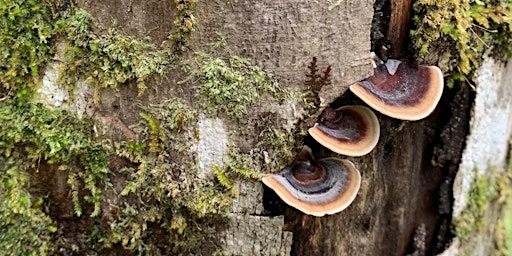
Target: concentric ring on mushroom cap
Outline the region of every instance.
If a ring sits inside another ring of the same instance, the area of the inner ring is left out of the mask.
[[[387,65],[383,64],[377,56],[372,53],[372,62],[375,68],[374,75],[364,80],[350,86],[350,90],[357,96],[374,109],[384,114],[394,118],[405,120],[420,120],[430,115],[437,105],[441,97],[444,86],[443,74],[439,68],[435,66],[420,66],[416,68],[406,63],[398,61],[398,65],[395,70],[388,71]],[[380,80],[379,86],[371,80]],[[396,64],[396,60],[392,60]]]
[[[320,179],[322,182],[315,181],[309,182],[299,181],[293,177],[290,166],[283,169],[281,173],[264,177],[262,181],[265,185],[274,190],[279,197],[287,204],[307,214],[320,217],[329,214],[334,214],[340,212],[346,208],[352,203],[356,196],[360,187],[361,179],[361,175],[352,162],[337,158],[332,157],[319,160],[317,163],[325,168],[325,172]]]
[[[342,129],[337,130],[327,127],[321,123],[318,123],[313,127],[309,129],[309,134],[320,144],[336,153],[349,156],[361,156],[369,153],[376,145],[379,139],[380,133],[380,126],[377,118],[371,109],[364,106],[349,105],[338,108],[336,111],[341,113],[342,117],[341,122],[356,122],[352,125],[347,125]]]

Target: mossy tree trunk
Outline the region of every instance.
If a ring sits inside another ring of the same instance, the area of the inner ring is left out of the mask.
[[[409,51],[412,1],[349,0],[337,1],[248,1],[202,1],[62,0],[49,2],[54,18],[75,13],[54,27],[60,28],[51,41],[53,57],[45,67],[42,86],[34,86],[44,104],[67,109],[94,120],[95,126],[81,128],[98,141],[90,147],[72,155],[72,160],[50,156],[25,167],[35,181],[28,188],[49,203],[40,214],[51,217],[54,249],[59,252],[117,254],[151,253],[156,256],[184,253],[240,255],[420,255],[441,253],[452,239],[452,187],[462,158],[475,94],[466,84],[446,89],[436,110],[428,117],[419,121],[402,121],[376,113],[381,126],[381,136],[377,147],[365,157],[348,157],[362,173],[361,188],[354,202],[344,212],[320,218],[309,216],[287,206],[272,192],[259,182],[262,175],[275,173],[291,162],[303,145],[309,145],[317,158],[336,155],[315,142],[306,132],[324,108],[364,103],[347,90],[350,85],[371,75],[370,50],[384,57],[399,58],[417,56]],[[314,73],[330,69],[322,86],[313,88],[305,82]],[[1,102],[10,99],[13,89],[3,86]],[[47,145],[35,139],[16,146]],[[69,86],[70,91],[57,89],[59,83]],[[47,128],[53,116],[41,120]],[[58,73],[64,74],[65,83],[57,79]],[[56,115],[59,122],[71,117]],[[58,187],[47,186],[57,180]]]

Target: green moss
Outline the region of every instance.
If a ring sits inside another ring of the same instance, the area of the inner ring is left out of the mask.
[[[90,139],[92,131],[92,124],[86,120],[79,120],[71,114],[61,110],[50,110],[39,104],[31,103],[28,98],[23,101],[16,99],[8,99],[0,103],[0,166],[1,189],[4,194],[3,206],[0,212],[0,218],[5,225],[0,228],[5,235],[0,243],[10,244],[7,248],[14,246],[19,252],[36,253],[37,249],[47,250],[49,245],[49,235],[56,230],[51,221],[41,210],[42,198],[33,198],[28,192],[30,178],[27,173],[38,169],[41,162],[57,165],[61,171],[68,171],[76,182],[71,184],[76,213],[79,217],[83,213],[80,204],[86,202],[92,205],[93,209],[88,211],[91,217],[100,215],[101,185],[108,182],[107,174],[109,170],[107,151],[98,143]],[[89,191],[85,197],[79,197],[79,191]],[[12,243],[14,238],[18,239],[16,243]]]
[[[269,128],[262,131],[258,137],[259,141],[249,153],[243,153],[232,143],[228,144],[228,149],[226,153],[227,157],[226,163],[233,172],[248,179],[259,180],[263,177],[263,173],[257,170],[267,169],[272,170],[278,170],[289,163],[293,159],[295,150],[298,143],[296,137],[293,133],[271,128]]]
[[[164,135],[160,127],[160,122],[149,115],[145,113],[140,113],[140,115],[143,119],[147,121],[150,129],[149,140],[149,152],[154,153],[159,151],[163,149],[163,143],[165,139]]]
[[[162,100],[159,104],[138,105],[143,110],[147,126],[143,131],[140,142],[124,142],[117,149],[118,156],[128,159],[136,166],[123,168],[123,173],[129,174],[129,180],[120,193],[123,197],[123,201],[135,197],[139,203],[123,207],[128,209],[119,213],[119,218],[112,222],[109,230],[101,241],[110,246],[119,242],[124,248],[141,252],[148,250],[147,241],[151,239],[151,232],[146,231],[146,227],[155,223],[162,227],[170,237],[170,248],[177,252],[190,251],[194,249],[207,234],[196,223],[207,223],[213,219],[217,220],[229,212],[233,196],[230,189],[220,184],[197,178],[196,154],[190,150],[195,132],[196,118],[197,114],[180,99],[176,98],[171,100]],[[151,144],[154,140],[156,134],[158,134],[158,150],[151,150]],[[150,143],[148,149],[143,145]]]
[[[177,28],[169,37],[173,43],[173,52],[178,54],[187,50],[187,44],[191,34],[194,30],[196,26],[195,11],[195,4],[196,0],[175,0],[176,6],[178,11],[178,15],[174,23],[175,27]]]
[[[70,10],[57,22],[55,27],[61,37],[65,38],[69,43],[64,54],[64,63],[61,67],[61,81],[72,88],[77,84],[78,79],[83,79],[96,88],[115,87],[132,81],[136,82],[139,95],[143,94],[147,88],[146,83],[149,78],[158,75],[162,75],[170,68],[174,66],[179,55],[187,49],[187,43],[191,33],[194,29],[196,24],[194,16],[195,10],[195,0],[186,1],[175,0],[178,11],[178,16],[175,22],[176,29],[169,37],[171,44],[164,43],[162,49],[151,43],[149,38],[140,39],[124,35],[114,28],[110,28],[107,35],[98,35],[92,32],[92,16],[82,9]]]
[[[160,48],[150,43],[148,38],[139,39],[123,35],[113,28],[105,36],[92,32],[92,17],[82,9],[70,9],[61,16],[52,17],[49,3],[33,1],[8,1],[0,4],[1,37],[0,42],[1,61],[0,76],[1,87],[0,114],[0,190],[3,194],[0,212],[0,247],[9,249],[15,254],[48,255],[52,240],[65,241],[65,238],[51,238],[56,229],[53,222],[43,211],[44,199],[36,198],[28,192],[31,188],[28,172],[37,173],[39,163],[47,163],[67,173],[75,215],[80,216],[85,212],[94,218],[101,214],[101,203],[104,192],[123,195],[117,203],[108,201],[109,213],[101,216],[109,221],[107,226],[95,225],[88,237],[88,243],[70,247],[74,252],[90,248],[101,251],[118,243],[127,249],[140,252],[151,250],[148,241],[152,235],[147,226],[156,223],[170,233],[171,245],[178,250],[189,250],[200,243],[201,237],[209,232],[194,224],[200,220],[205,221],[228,212],[232,197],[225,188],[211,182],[197,180],[194,154],[190,155],[190,125],[195,122],[196,113],[177,99],[141,107],[141,117],[148,124],[142,135],[144,139],[116,144],[117,155],[128,159],[131,163],[114,175],[125,175],[130,178],[122,191],[116,191],[108,181],[110,153],[95,140],[91,120],[79,120],[69,112],[48,109],[41,105],[32,103],[31,97],[39,79],[39,69],[43,68],[53,55],[56,41],[66,43],[65,51],[57,56],[62,63],[60,80],[72,90],[81,79],[96,87],[97,97],[100,89],[136,82],[141,95],[145,90],[147,80],[155,75],[161,75],[174,65],[179,54],[187,49],[187,41],[195,26],[194,1],[176,1],[178,12],[175,31],[170,34],[171,45],[163,44]]]
[[[454,220],[452,225],[455,235],[461,239],[461,250],[463,254],[471,251],[474,247],[476,241],[481,241],[482,239],[494,242],[493,247],[491,243],[486,246],[491,245],[492,255],[509,255],[510,246],[512,234],[511,218],[510,213],[511,208],[512,182],[512,163],[509,163],[508,169],[504,172],[494,172],[478,177],[474,182],[469,192],[467,206],[458,218]]]
[[[93,132],[93,122],[88,119],[79,120],[73,114],[60,110],[51,110],[31,100],[40,79],[39,72],[53,55],[56,42],[63,42],[66,48],[55,56],[61,63],[61,82],[73,89],[79,80],[84,80],[95,88],[98,97],[101,88],[122,86],[129,83],[137,83],[139,94],[145,93],[147,81],[154,76],[163,74],[176,65],[180,54],[187,50],[188,39],[195,26],[194,1],[176,1],[178,16],[175,22],[176,30],[169,35],[170,41],[157,48],[147,38],[141,39],[122,35],[117,29],[110,29],[106,35],[93,33],[91,16],[83,9],[71,9],[51,17],[52,3],[14,0],[0,3],[1,28],[0,41],[1,62],[0,77],[2,84],[0,104],[0,190],[3,194],[0,212],[0,224],[0,247],[12,249],[15,254],[51,254],[50,248],[60,251],[81,252],[103,252],[118,245],[133,252],[143,253],[156,250],[153,241],[163,234],[169,237],[169,247],[173,253],[189,252],[202,243],[205,237],[213,232],[212,223],[218,223],[229,212],[233,197],[237,195],[232,180],[241,177],[256,180],[261,179],[263,166],[277,168],[292,156],[293,135],[278,129],[262,129],[254,152],[243,153],[233,144],[230,148],[226,170],[217,169],[218,182],[201,180],[197,176],[197,157],[190,148],[196,135],[197,112],[180,99],[162,100],[157,104],[139,104],[141,121],[135,128],[142,130],[133,141],[116,142],[104,141]],[[277,87],[271,77],[248,60],[231,54],[223,39],[212,46],[212,53],[197,53],[190,78],[199,83],[197,99],[206,112],[213,115],[224,111],[234,123],[240,124],[264,93],[280,101],[289,96],[288,92]],[[39,163],[48,164],[67,174],[67,181],[71,193],[69,203],[73,205],[76,216],[81,217],[79,229],[87,228],[86,241],[68,241],[62,232],[57,232],[61,237],[51,237],[61,223],[54,223],[48,216],[49,206],[43,197],[27,192],[35,187],[30,178],[37,180],[44,170],[39,170]],[[109,169],[109,163],[117,168],[115,173]],[[115,184],[110,184],[109,177],[115,177]],[[270,128],[276,124],[267,120]],[[19,42],[13,48],[11,41]]]
[[[414,7],[415,14],[414,19],[415,27],[411,32],[413,47],[417,52],[418,58],[422,60],[434,52],[443,53],[439,65],[448,72],[447,86],[452,87],[455,81],[470,81],[472,73],[481,65],[482,57],[486,51],[496,44],[501,51],[501,58],[508,59],[512,52],[512,41],[509,35],[512,31],[512,1],[472,0],[445,0],[439,1],[421,0],[415,2]]]
[[[66,48],[64,55],[64,63],[61,67],[61,81],[72,89],[77,83],[78,79],[83,79],[96,88],[116,87],[129,81],[136,81],[140,96],[146,89],[146,80],[155,75],[162,75],[169,67],[172,62],[169,50],[157,50],[155,45],[149,43],[149,37],[142,40],[120,34],[116,29],[110,29],[107,35],[97,35],[93,33],[91,28],[92,18],[86,11],[79,9],[74,13],[66,16],[57,23],[58,28],[70,43]]]
[[[487,220],[484,217],[491,203],[498,198],[497,181],[497,177],[494,175],[485,175],[477,178],[474,182],[469,192],[468,197],[467,205],[465,209],[461,214],[460,217],[455,220],[453,225],[456,236],[461,238],[465,238],[477,232],[485,226]]]
[[[509,159],[507,168],[507,172],[505,175],[505,177],[500,184],[500,196],[498,199],[498,203],[502,206],[498,214],[498,222],[494,238],[495,236],[496,249],[494,253],[496,255],[512,255],[512,151],[509,151]]]
[[[49,253],[51,244],[51,234],[57,230],[52,221],[41,209],[42,199],[34,200],[26,188],[29,178],[26,172],[19,170],[19,164],[11,158],[6,159],[0,156],[0,171],[2,172],[0,176],[0,190],[2,194],[0,198],[0,246],[4,252],[8,252],[12,255],[46,255]]]
[[[269,128],[261,132],[259,138],[259,142],[254,146],[250,152],[246,153],[242,152],[231,140],[228,144],[228,147],[225,153],[225,159],[224,163],[226,167],[222,169],[217,166],[212,167],[214,173],[218,181],[225,187],[230,190],[233,195],[238,195],[238,191],[233,186],[233,180],[239,178],[255,181],[259,182],[264,175],[264,170],[269,170],[274,171],[279,170],[293,159],[295,150],[298,144],[294,134],[276,129]]]
[[[174,64],[178,55],[185,50],[190,34],[195,29],[194,6],[194,1],[175,1],[178,8],[178,17],[175,22],[176,30],[169,36],[171,44],[161,49],[150,43],[148,38],[138,39],[120,34],[116,29],[110,29],[107,35],[97,35],[91,31],[92,18],[84,9],[70,9],[61,16],[57,15],[52,16],[51,8],[53,3],[46,1],[29,1],[11,0],[0,3],[0,53],[0,80],[3,90],[0,95],[13,95],[18,88],[38,78],[40,69],[50,60],[54,52],[54,44],[56,40],[68,42],[63,58],[61,81],[70,88],[76,86],[78,79],[83,79],[96,88],[113,87],[133,81],[137,83],[139,95],[145,92],[147,79],[155,75],[162,75],[168,68]]]
[[[34,104],[29,102],[19,105],[13,100],[7,100],[0,103],[0,121],[2,125],[0,129],[0,154],[7,159],[13,157],[18,158],[22,156],[31,163],[30,167],[35,168],[38,161],[45,161],[51,164],[59,164],[61,168],[73,171],[84,183],[86,188],[91,194],[84,199],[95,204],[91,216],[97,216],[100,212],[100,199],[101,189],[97,186],[97,182],[106,182],[108,170],[108,154],[104,148],[89,138],[92,132],[92,125],[85,120],[79,120],[73,115],[61,110],[50,110],[39,104]],[[77,171],[69,165],[79,164],[81,169]],[[76,215],[82,215],[79,210]]]
[[[467,206],[458,218],[453,221],[453,226],[454,234],[461,239],[461,254],[470,254],[476,244],[480,244],[482,240],[489,241],[492,239],[493,244],[486,242],[486,246],[491,250],[490,255],[510,255],[512,246],[512,165],[511,151],[509,154],[509,160],[504,172],[499,172],[496,171],[476,178],[469,192]]]
[[[7,95],[12,95],[20,88],[39,76],[39,71],[51,57],[53,50],[51,39],[55,33],[52,23],[52,16],[47,1],[23,0],[10,0],[0,2],[0,82],[3,86],[0,86],[0,97]]]
[[[219,40],[211,45],[211,53],[201,52],[196,52],[196,58],[189,77],[181,83],[192,82],[200,84],[197,93],[198,103],[207,114],[211,116],[216,116],[220,113],[224,113],[231,117],[239,119],[246,115],[249,108],[260,98],[263,93],[268,93],[278,99],[283,100],[288,96],[289,92],[281,89],[276,86],[267,74],[258,67],[251,64],[249,60],[232,54],[225,40],[219,35]]]

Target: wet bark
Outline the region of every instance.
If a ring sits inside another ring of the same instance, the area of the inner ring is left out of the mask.
[[[433,114],[422,120],[414,122],[401,121],[377,113],[381,127],[381,137],[378,145],[369,155],[351,159],[362,173],[361,189],[353,204],[341,213],[320,218],[305,215],[282,204],[271,191],[262,188],[260,184],[243,185],[251,193],[239,199],[245,210],[236,211],[218,238],[224,247],[226,255],[257,254],[273,255],[286,254],[290,233],[282,231],[292,231],[291,255],[404,255],[420,250],[427,254],[440,252],[451,237],[449,230],[451,211],[451,187],[464,145],[464,139],[467,133],[472,96],[467,88],[447,90]],[[407,35],[410,19],[411,1],[377,1],[374,17],[374,0],[346,0],[329,12],[326,1],[247,1],[198,1],[196,18],[198,26],[190,42],[190,49],[203,49],[217,38],[216,33],[222,34],[235,55],[249,58],[260,67],[274,75],[280,86],[299,91],[305,91],[304,81],[306,69],[313,56],[317,56],[321,65],[332,65],[332,85],[323,88],[320,94],[322,107],[364,103],[347,91],[349,85],[370,75],[369,53],[372,49],[389,57],[402,57],[407,55]],[[106,1],[102,4],[84,1],[97,19],[99,29],[107,29],[115,19],[123,32],[137,36],[149,34],[156,43],[163,40],[162,33],[171,29],[164,24],[171,24],[175,13],[172,5],[157,1],[147,1],[143,4],[130,1]],[[317,144],[310,138],[305,137],[303,142],[314,150],[316,158],[333,154]],[[283,238],[269,248],[253,245],[267,243],[274,238]],[[415,234],[424,243],[425,249],[418,248],[414,241]],[[282,217],[263,216],[282,214],[284,208],[284,228]],[[242,201],[255,199],[256,206]],[[268,233],[270,238],[253,237]],[[266,209],[261,209],[261,200],[265,200]],[[275,173],[280,170],[263,170],[268,173]],[[424,224],[424,232],[416,232]],[[248,249],[239,249],[248,245],[253,246]],[[165,92],[172,96],[172,90]]]

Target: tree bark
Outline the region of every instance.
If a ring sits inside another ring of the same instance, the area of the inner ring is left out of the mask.
[[[370,154],[360,157],[347,157],[362,173],[362,185],[355,200],[344,212],[319,218],[307,215],[288,207],[270,190],[258,182],[239,180],[235,184],[241,195],[234,200],[231,212],[225,220],[214,227],[217,232],[199,245],[196,252],[200,254],[214,254],[219,247],[224,255],[411,255],[440,254],[454,237],[449,228],[452,218],[452,188],[461,160],[469,129],[474,93],[467,86],[454,89],[446,89],[436,110],[428,117],[419,121],[402,121],[376,113],[381,126],[381,135],[378,145]],[[407,55],[406,43],[412,1],[378,1],[380,18],[374,16],[374,0],[344,0],[330,10],[328,1],[289,0],[235,1],[212,0],[196,2],[194,15],[197,25],[186,45],[183,59],[194,60],[192,51],[208,51],[221,34],[230,49],[230,54],[247,58],[254,64],[272,75],[279,87],[290,89],[298,94],[307,92],[308,88],[305,84],[307,68],[313,57],[317,57],[319,68],[332,67],[330,82],[318,92],[319,103],[311,111],[304,103],[305,99],[279,104],[262,96],[255,105],[260,107],[242,117],[246,120],[254,120],[254,127],[268,125],[261,120],[270,116],[274,119],[269,128],[291,132],[295,129],[304,131],[316,121],[319,113],[325,108],[364,103],[348,91],[348,86],[371,75],[370,53],[372,49],[383,53],[391,48],[384,57],[402,57]],[[146,1],[116,0],[100,1],[78,0],[77,5],[87,8],[94,18],[94,29],[99,35],[108,33],[109,29],[117,27],[122,33],[140,38],[148,35],[156,46],[166,42],[168,34],[176,25],[172,23],[178,15],[176,3],[172,1]],[[206,170],[201,177],[211,180],[212,170],[208,166],[215,164],[222,165],[223,155],[227,145],[227,134],[232,132],[232,139],[237,147],[249,152],[258,141],[261,129],[246,131],[244,125],[226,117],[225,113],[220,113],[217,117],[203,118],[195,125],[197,133],[210,138],[207,145],[211,158],[197,157]],[[97,112],[91,115],[99,121],[109,119],[101,126],[121,126],[126,137],[136,136],[127,127],[142,121],[132,101],[137,97],[134,86],[125,86],[115,89],[107,89],[101,97]],[[156,80],[149,81],[148,95],[140,98],[148,107],[152,100],[183,98],[186,105],[201,113],[200,106],[193,100],[198,88],[185,86],[179,83],[187,79],[186,71],[173,70],[163,86]],[[309,145],[317,158],[335,155],[304,134],[296,135],[297,145]],[[271,168],[262,165],[260,172],[266,174],[277,174],[284,165]],[[127,162],[119,160],[111,164],[118,169]],[[113,183],[123,183],[122,178],[113,177]],[[389,26],[380,22],[391,16]],[[267,162],[279,162],[279,155]],[[504,97],[510,98],[510,91],[499,87],[507,92]],[[155,224],[154,233],[158,235],[159,226]],[[512,116],[508,103],[508,120]],[[510,124],[508,128],[506,135],[510,137]],[[390,3],[389,10],[383,7]]]

